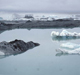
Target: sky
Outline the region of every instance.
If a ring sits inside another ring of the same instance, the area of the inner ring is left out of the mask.
[[[49,12],[64,13],[80,13],[80,0],[0,0],[0,11],[19,11],[26,12],[24,11],[29,12]]]

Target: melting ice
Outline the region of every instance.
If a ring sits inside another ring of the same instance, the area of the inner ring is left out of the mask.
[[[62,45],[61,43],[61,48],[55,50],[57,51],[57,52],[65,54],[80,54],[80,44],[70,43],[63,43]]]
[[[64,54],[80,54],[80,48],[78,48],[73,50],[63,49],[56,49],[56,51]]]
[[[78,44],[67,42],[69,43],[64,43],[60,45],[62,49],[63,48],[68,49],[73,49],[71,50],[75,49],[80,48],[80,44]]]
[[[58,41],[63,40],[67,40],[76,39],[80,38],[80,33],[75,32],[71,33],[73,32],[69,32],[66,30],[62,30],[61,34],[60,32],[53,31],[51,32],[51,36],[53,40],[60,40]]]

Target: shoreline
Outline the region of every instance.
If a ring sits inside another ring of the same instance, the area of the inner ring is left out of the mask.
[[[10,30],[15,29],[21,29],[19,28],[23,29],[21,28],[30,29],[28,30],[33,29],[47,29],[51,28],[49,29],[60,28],[71,28],[80,27],[80,20],[61,20],[47,21],[12,21],[2,20],[4,21],[0,21],[0,31]]]

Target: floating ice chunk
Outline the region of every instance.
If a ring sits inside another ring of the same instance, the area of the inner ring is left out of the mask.
[[[51,32],[51,36],[63,36],[61,37],[66,36],[64,37],[69,36],[73,36],[71,37],[76,36],[80,37],[80,33],[74,32],[73,33],[66,31],[68,30],[63,30],[61,33],[54,31]],[[58,33],[58,34],[57,35],[57,33]]]
[[[80,48],[76,48],[78,49],[72,50],[62,49],[58,49],[55,51],[65,54],[80,54]]]
[[[60,36],[64,36],[69,35],[69,32],[65,30],[63,30],[60,34]]]
[[[80,44],[78,44],[67,42],[69,43],[65,43],[61,44],[61,47],[67,49],[75,49],[80,48]]]
[[[63,30],[61,33],[54,31],[51,32],[51,36],[53,40],[67,40],[72,39],[76,39],[80,38],[80,33],[75,32],[71,33],[73,32],[68,32],[67,30]]]
[[[51,33],[51,37],[52,36],[54,37],[59,36],[59,32],[54,31]]]
[[[63,43],[62,45],[61,43],[61,48],[55,50],[58,52],[56,55],[57,56],[65,55],[70,54],[80,54],[80,44],[70,43]]]
[[[0,51],[0,55],[5,55],[5,53]]]

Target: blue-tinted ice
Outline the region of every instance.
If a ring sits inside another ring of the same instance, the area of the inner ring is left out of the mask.
[[[62,45],[61,43],[61,48],[56,49],[56,51],[62,54],[80,54],[80,44],[70,43],[63,43]]]
[[[63,41],[61,40],[66,40],[79,39],[80,37],[80,33],[74,32],[68,32],[67,30],[63,30],[61,33],[54,31],[51,32],[51,33],[52,40]]]

